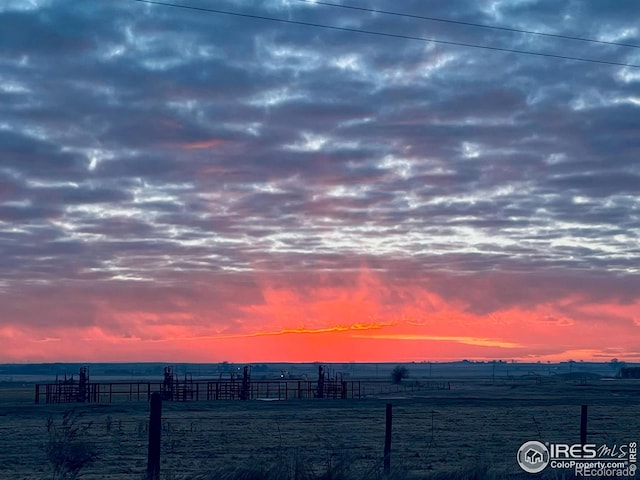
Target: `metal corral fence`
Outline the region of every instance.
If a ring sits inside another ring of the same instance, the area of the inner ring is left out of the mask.
[[[324,398],[333,399],[358,399],[366,397],[400,393],[405,394],[429,390],[448,390],[452,387],[448,381],[433,381],[407,382],[400,385],[393,385],[383,381],[350,380],[346,381],[325,381],[321,394],[317,382],[308,380],[252,381],[247,385],[238,380],[177,382],[170,391],[163,382],[124,382],[92,383],[86,384],[86,392],[81,392],[77,384],[52,383],[35,385],[35,404],[44,403],[48,404],[81,402],[92,403],[108,403],[132,401],[149,401],[153,392],[160,392],[165,400],[173,401],[232,400],[278,400]]]
[[[54,383],[35,384],[35,403],[55,404],[60,403],[112,403],[118,401],[149,401],[153,393],[159,392],[163,400],[175,401],[224,400],[279,400],[321,398],[336,399],[357,399],[370,395],[413,392],[421,390],[443,390],[451,388],[449,382],[441,381],[413,381],[395,385],[382,381],[344,380],[343,374],[327,375],[323,366],[318,367],[318,379],[314,381],[303,379],[251,380],[249,366],[244,367],[242,376],[233,375],[228,378],[222,378],[215,380],[194,380],[192,375],[187,373],[182,376],[175,375],[173,367],[169,366],[164,368],[163,382],[138,381],[134,382],[90,382],[88,367],[81,367],[77,381],[72,378],[57,379]]]
[[[275,400],[321,398],[340,399],[356,399],[361,397],[361,381],[325,381],[321,392],[317,382],[304,380],[292,381],[253,381],[244,385],[242,381],[221,380],[223,381],[201,381],[179,382],[169,391],[163,382],[125,382],[91,383],[87,384],[84,391],[80,391],[78,384],[64,383],[35,384],[35,403],[71,403],[76,402],[99,403],[109,403],[127,401],[149,401],[153,392],[160,392],[165,400],[182,401],[221,400],[254,400],[258,399]]]

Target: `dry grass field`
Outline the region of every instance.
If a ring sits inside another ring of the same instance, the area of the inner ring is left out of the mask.
[[[517,448],[527,440],[574,443],[579,441],[580,404],[589,404],[589,442],[611,444],[637,441],[640,434],[640,382],[631,380],[596,380],[585,382],[550,380],[540,383],[515,378],[494,383],[489,379],[461,379],[451,382],[451,390],[431,391],[415,389],[368,396],[360,400],[328,400],[169,402],[163,403],[161,480],[226,478],[222,472],[237,472],[229,478],[257,479],[261,476],[239,475],[242,469],[258,472],[278,467],[283,479],[380,479],[385,423],[385,404],[393,404],[392,468],[395,479],[530,478],[564,478],[557,474],[532,476],[521,471],[515,461]],[[146,466],[149,412],[147,403],[82,404],[34,405],[32,385],[18,386],[7,382],[0,387],[0,478],[8,480],[41,480],[53,478],[51,463],[46,459],[46,446],[51,434],[61,429],[63,414],[73,408],[76,425],[82,426],[81,441],[96,446],[99,458],[82,470],[79,479],[143,480]]]

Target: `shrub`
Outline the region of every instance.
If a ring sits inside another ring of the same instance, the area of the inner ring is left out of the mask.
[[[392,370],[391,375],[391,379],[393,384],[399,384],[403,381],[402,380],[409,377],[409,373],[407,367],[403,365],[398,365]]]
[[[63,413],[61,426],[47,424],[49,434],[44,447],[47,458],[52,467],[54,480],[73,480],[77,479],[82,469],[92,463],[97,457],[97,447],[86,440],[86,432],[91,427],[91,423],[85,424],[79,424],[79,416],[72,410]]]

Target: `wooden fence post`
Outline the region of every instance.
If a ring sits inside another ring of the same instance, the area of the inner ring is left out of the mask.
[[[392,404],[386,404],[386,419],[385,432],[384,455],[384,465],[383,469],[386,476],[390,473],[391,442],[392,422]]]
[[[159,480],[160,476],[160,456],[161,434],[161,424],[162,398],[160,392],[155,392],[151,395],[150,408],[149,430],[148,459],[146,480]]]
[[[580,443],[583,445],[587,443],[587,417],[588,405],[581,405],[581,410],[580,433]]]

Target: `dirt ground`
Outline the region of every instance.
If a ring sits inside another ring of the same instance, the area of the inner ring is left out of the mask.
[[[489,378],[451,381],[451,390],[431,391],[416,389],[391,391],[359,400],[328,400],[163,402],[161,478],[187,479],[190,475],[203,474],[223,466],[269,462],[302,462],[306,468],[319,472],[343,463],[360,472],[379,470],[382,460],[385,424],[385,404],[393,404],[392,466],[409,478],[424,478],[433,473],[451,474],[469,468],[488,468],[497,474],[514,475],[522,474],[516,462],[516,453],[520,445],[529,440],[569,443],[578,443],[580,433],[580,404],[588,405],[588,441],[594,443],[620,444],[638,440],[640,429],[640,382],[629,380],[579,382],[563,381],[535,383],[528,380],[510,379],[493,384]],[[34,405],[32,385],[3,384],[0,388],[0,478],[10,480],[51,479],[51,466],[45,455],[45,446],[50,434],[61,427],[63,414],[73,409],[78,425],[87,427],[81,440],[96,445],[99,458],[82,472],[82,479],[142,480],[146,466],[149,408],[146,402],[104,404],[80,404]]]

